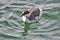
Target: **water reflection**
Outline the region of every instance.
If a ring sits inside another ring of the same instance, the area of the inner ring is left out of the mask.
[[[24,22],[24,29],[23,36],[26,36],[27,35],[29,30],[31,26],[31,24],[35,23],[39,23],[38,22],[34,22],[28,23],[29,22]]]
[[[24,29],[23,36],[28,34],[28,32],[30,28],[30,23],[24,22]]]

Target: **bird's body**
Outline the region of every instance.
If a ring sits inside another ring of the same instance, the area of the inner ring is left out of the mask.
[[[41,17],[42,13],[42,9],[40,8],[41,9],[37,8],[31,8],[31,9],[24,11],[21,16],[24,22],[34,22],[39,21],[39,20]]]

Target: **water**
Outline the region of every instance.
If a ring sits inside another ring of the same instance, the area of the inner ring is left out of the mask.
[[[0,0],[0,40],[60,40],[60,0]],[[22,20],[20,16],[21,16],[21,12],[27,9],[32,8],[33,7],[41,7],[43,10],[43,14],[40,21],[38,22],[40,23],[35,22],[37,23],[26,23],[22,22]]]

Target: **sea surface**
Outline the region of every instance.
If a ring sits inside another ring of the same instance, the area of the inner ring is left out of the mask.
[[[60,40],[60,0],[0,0],[0,40]],[[37,7],[42,8],[43,12],[41,13],[43,13],[41,18],[39,22],[29,23],[24,23],[22,20],[21,16],[22,12],[30,8],[32,8],[33,7]]]

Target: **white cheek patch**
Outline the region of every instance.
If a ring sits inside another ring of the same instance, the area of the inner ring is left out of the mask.
[[[26,16],[22,16],[22,19],[25,23],[26,21]]]
[[[23,16],[22,17],[23,22],[29,22],[29,19],[28,19],[30,16],[30,14],[27,14]]]

